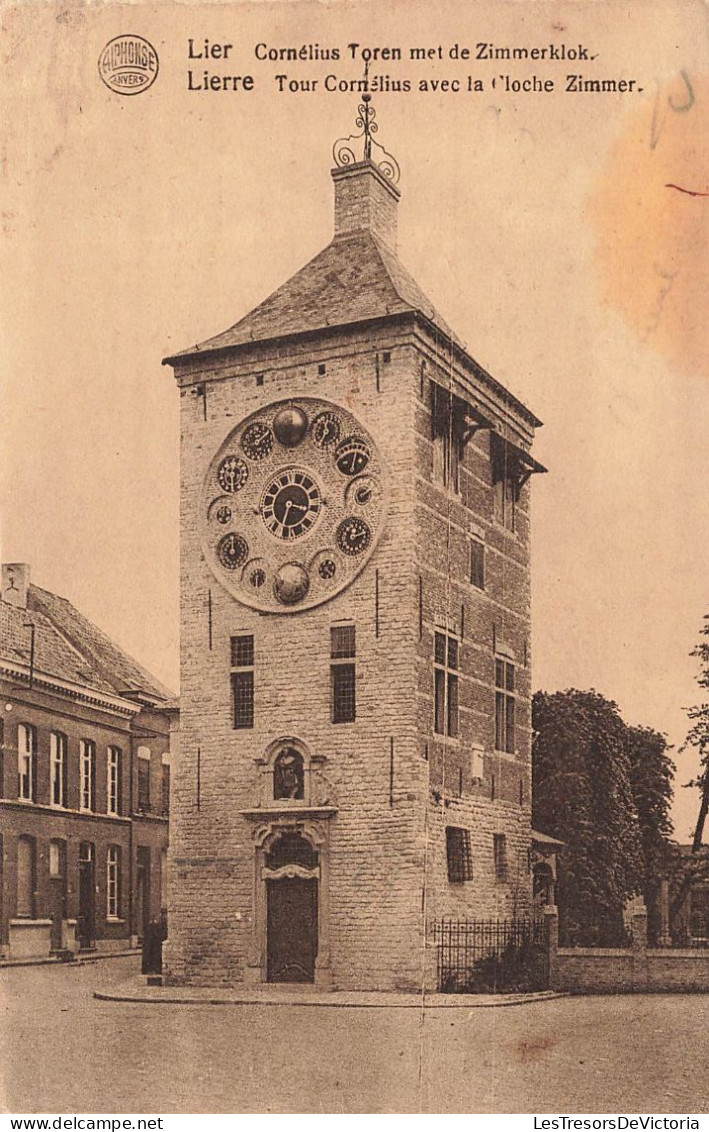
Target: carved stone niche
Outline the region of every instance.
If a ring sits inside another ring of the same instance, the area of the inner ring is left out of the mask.
[[[270,744],[264,755],[254,759],[257,775],[257,807],[268,811],[332,807],[334,802],[332,786],[324,773],[325,756],[312,754],[304,742],[293,736],[281,736]]]

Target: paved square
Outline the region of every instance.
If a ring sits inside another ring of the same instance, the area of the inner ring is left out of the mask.
[[[253,1006],[178,1006],[95,1001],[93,989],[118,984],[137,971],[137,959],[127,958],[75,966],[4,969],[0,974],[2,1109],[13,1112],[224,1113],[394,1113],[579,1112],[706,1113],[709,1109],[709,996],[629,996],[557,999],[532,1005],[467,1011]]]

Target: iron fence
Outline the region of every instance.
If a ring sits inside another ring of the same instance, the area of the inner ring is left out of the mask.
[[[438,987],[442,993],[483,993],[524,992],[545,989],[548,984],[548,961],[544,918],[519,918],[499,920],[459,920],[445,918],[432,923],[432,936],[438,950]]]

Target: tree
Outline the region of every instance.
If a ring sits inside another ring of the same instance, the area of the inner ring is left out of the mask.
[[[570,690],[551,694],[538,692],[533,699],[533,825],[565,842],[559,872],[558,895],[561,934],[567,943],[612,944],[623,939],[623,908],[628,899],[645,888],[666,846],[670,829],[668,810],[671,793],[671,764],[666,755],[665,737],[644,728],[630,728],[623,722],[616,704],[593,691]]]
[[[664,735],[646,727],[627,727],[630,782],[638,820],[643,864],[642,889],[648,911],[648,933],[651,939],[656,939],[662,929],[660,907],[660,881],[670,873],[672,857],[671,847],[672,823],[668,812],[673,793],[674,764],[667,754],[668,744]]]
[[[698,776],[686,785],[700,788],[700,806],[692,844],[692,853],[698,853],[702,845],[704,829],[709,808],[709,703],[705,702],[688,709],[687,713],[692,725],[681,750],[691,746],[698,750],[700,757],[700,771]],[[704,617],[705,623],[700,632],[705,639],[700,641],[690,655],[697,657],[701,664],[701,671],[697,681],[701,688],[709,689],[709,615]]]
[[[679,878],[675,886],[670,908],[670,920],[673,925],[683,907],[693,883],[706,868],[706,860],[696,861],[702,854],[704,830],[709,809],[709,703],[704,702],[686,710],[691,725],[681,751],[691,746],[698,751],[700,759],[699,775],[685,785],[700,789],[700,804],[691,847],[691,860],[680,861],[678,870]],[[700,688],[709,689],[709,615],[706,615],[700,632],[703,638],[689,654],[699,659],[701,668],[697,681]]]

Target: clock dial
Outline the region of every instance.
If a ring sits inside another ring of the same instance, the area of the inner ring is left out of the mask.
[[[363,519],[356,516],[347,517],[339,526],[336,537],[338,546],[343,553],[349,556],[357,556],[363,553],[369,546],[371,539],[371,531],[369,526]]]
[[[317,519],[321,509],[322,501],[320,490],[310,475],[301,469],[291,468],[285,469],[276,476],[266,489],[263,496],[260,509],[262,518],[267,528],[275,537],[286,540],[296,539],[308,533]]]
[[[219,560],[226,570],[235,570],[247,560],[249,552],[248,544],[242,536],[234,533],[230,533],[224,536],[218,544],[217,553]]]
[[[339,418],[332,412],[325,411],[317,415],[312,424],[312,437],[316,446],[321,449],[326,449],[337,443],[341,434],[341,427]]]
[[[336,466],[341,473],[348,476],[359,475],[368,466],[371,456],[370,449],[366,442],[360,436],[349,436],[339,444],[335,451],[335,460]]]
[[[290,616],[335,598],[367,565],[383,530],[387,498],[385,469],[374,439],[350,409],[321,397],[294,396],[261,406],[234,425],[214,454],[204,479],[200,536],[205,560],[225,590],[244,606],[267,613]]]
[[[269,455],[273,446],[273,434],[270,427],[262,421],[256,421],[245,430],[241,442],[241,446],[245,454],[252,460],[261,461]]]
[[[249,472],[248,466],[244,460],[234,455],[230,455],[221,461],[217,473],[217,481],[224,492],[235,493],[242,489],[248,480]]]

